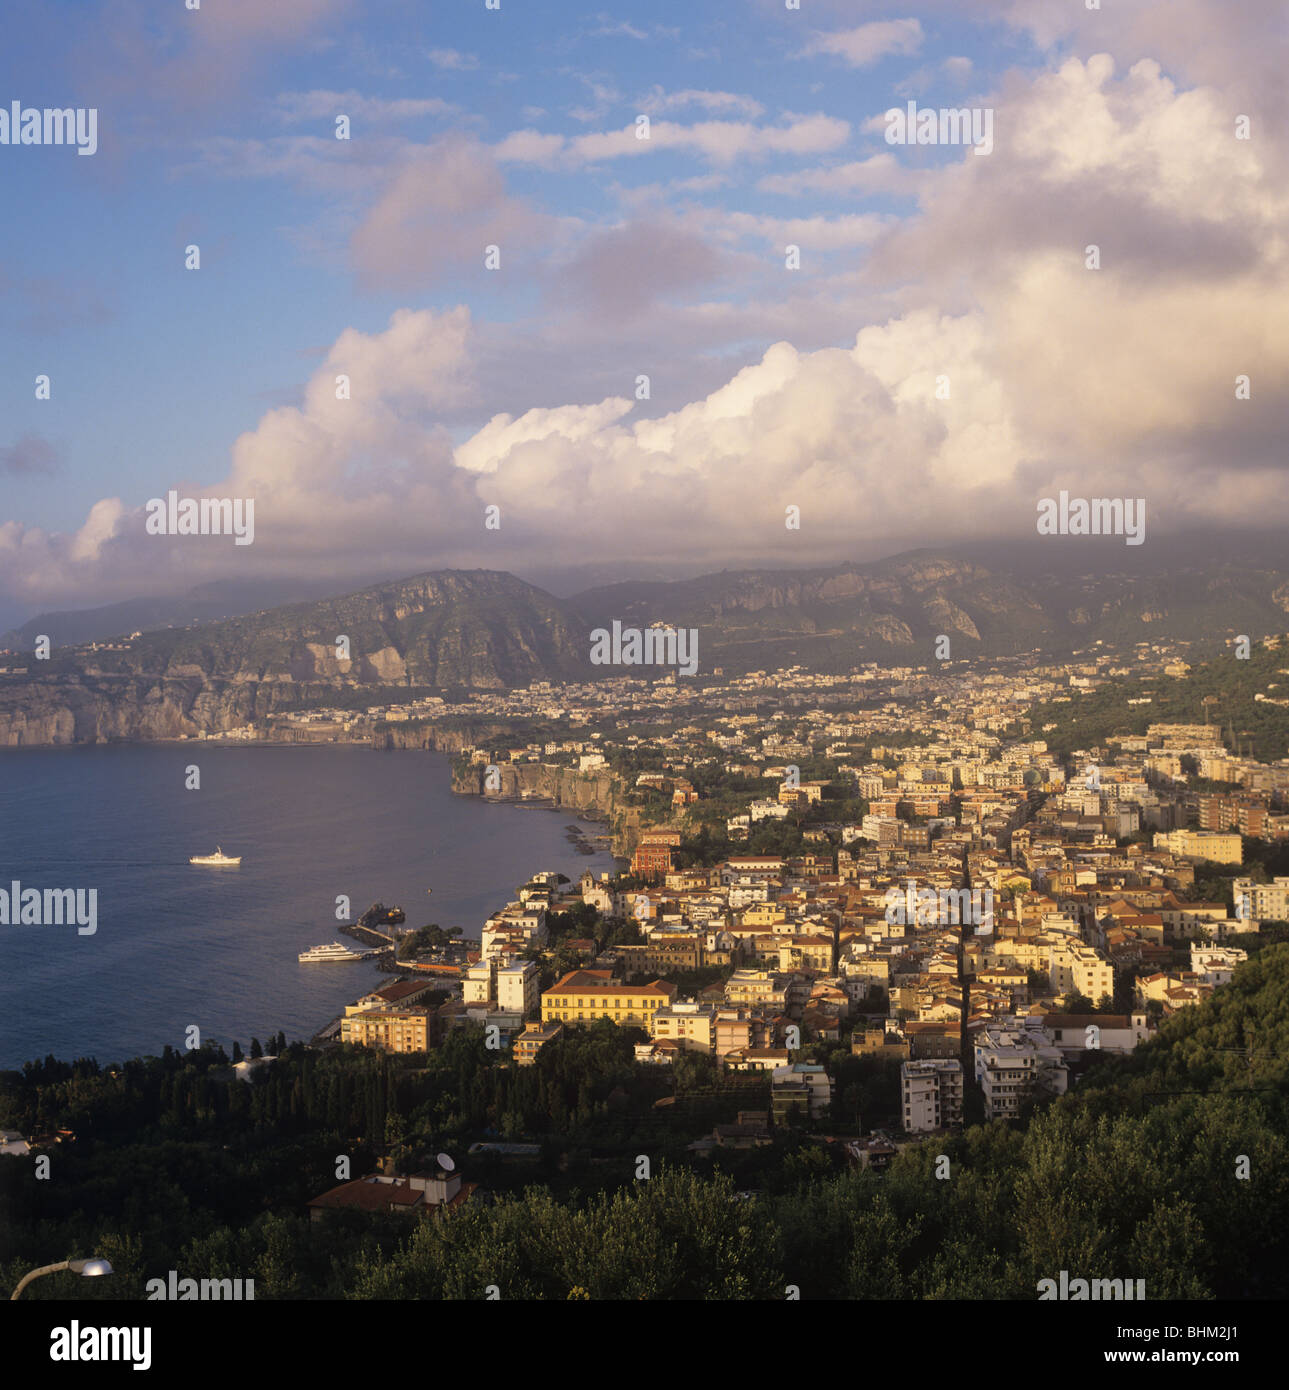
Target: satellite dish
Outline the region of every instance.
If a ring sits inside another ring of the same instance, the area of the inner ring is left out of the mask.
[[[455,1164],[453,1159],[445,1153],[439,1153],[437,1156],[437,1162],[444,1171],[451,1172],[455,1170]]]

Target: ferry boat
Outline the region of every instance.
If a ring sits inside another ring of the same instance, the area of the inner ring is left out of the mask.
[[[233,857],[223,855],[222,848],[218,847],[214,855],[196,856],[190,857],[189,863],[193,865],[218,866],[236,866],[241,864],[241,856]]]
[[[298,954],[298,962],[305,963],[332,961],[360,961],[366,958],[365,953],[354,951],[338,941],[328,944],[319,945]]]

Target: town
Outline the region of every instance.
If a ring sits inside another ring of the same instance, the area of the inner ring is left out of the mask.
[[[956,679],[908,670],[827,678],[776,672],[773,710],[757,675],[708,693],[705,714],[688,697],[684,725],[646,737],[640,692],[532,691],[527,712],[600,726],[577,738],[463,747],[453,786],[489,797],[557,771],[566,809],[582,781],[614,784],[613,837],[631,850],[617,874],[537,872],[476,932],[407,929],[396,948],[399,980],[350,1004],[327,1040],[400,1053],[427,1053],[459,1029],[477,1029],[516,1068],[599,1020],[629,1033],[637,1067],[680,1070],[674,1093],[699,1085],[725,1105],[718,1124],[690,1137],[689,1153],[773,1145],[777,1135],[813,1136],[857,1165],[882,1167],[905,1145],[974,1123],[1017,1119],[1150,1040],[1161,1020],[1204,1001],[1289,920],[1289,877],[1264,872],[1289,846],[1289,758],[1266,762],[1227,750],[1220,724],[1156,721],[1059,755],[1029,721],[1033,709],[1116,672],[1121,657],[1096,656],[1064,668]],[[1166,649],[1154,661],[1177,677],[1188,664]],[[988,923],[957,909],[985,897]],[[663,705],[675,685],[646,687]],[[540,1136],[503,1133],[512,1146]]]

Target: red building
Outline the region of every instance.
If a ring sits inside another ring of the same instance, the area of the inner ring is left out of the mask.
[[[681,835],[674,831],[650,831],[643,835],[633,855],[631,870],[633,875],[642,878],[654,878],[663,876],[674,868],[674,854],[681,842]]]

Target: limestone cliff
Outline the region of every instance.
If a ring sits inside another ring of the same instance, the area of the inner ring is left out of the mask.
[[[458,793],[500,800],[521,798],[525,794],[551,799],[556,806],[603,821],[613,829],[613,853],[627,857],[633,851],[640,835],[639,808],[625,804],[625,788],[614,774],[604,769],[582,773],[570,767],[536,763],[504,763],[496,766],[500,785],[492,791],[485,788],[485,768],[477,765],[454,774],[451,788]]]

